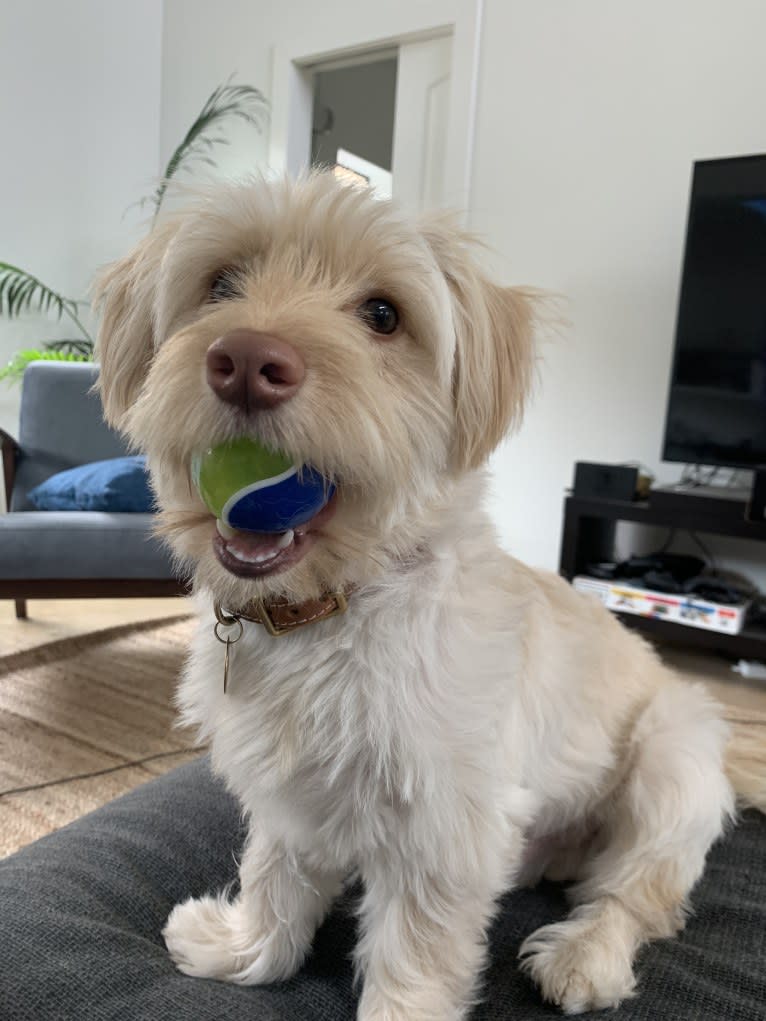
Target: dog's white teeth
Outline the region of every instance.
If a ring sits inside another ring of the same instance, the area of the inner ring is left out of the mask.
[[[237,559],[242,562],[249,563],[255,563],[259,564],[267,562],[275,558],[280,551],[274,550],[268,553],[252,554],[247,554],[232,548],[228,548],[228,551]]]
[[[255,537],[252,542],[245,538],[246,534],[230,527],[218,518],[215,524],[218,532],[224,540],[227,552],[236,559],[243,563],[260,565],[269,563],[282,553],[293,542],[294,536],[293,530],[288,530],[273,538]],[[255,550],[251,547],[256,544]]]
[[[294,531],[291,528],[281,535],[277,543],[277,548],[280,550],[284,549],[292,543],[294,536]]]
[[[219,534],[225,539],[231,539],[235,537],[237,533],[236,530],[231,527],[220,519],[216,519],[216,528]]]

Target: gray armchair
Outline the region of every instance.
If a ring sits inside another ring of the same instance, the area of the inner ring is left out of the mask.
[[[26,617],[26,599],[34,598],[142,597],[180,595],[187,590],[174,575],[168,554],[151,532],[152,514],[36,510],[26,496],[35,486],[63,469],[127,454],[123,440],[104,423],[99,399],[91,390],[99,371],[92,363],[33,362],[24,373],[18,442],[0,430],[7,513],[0,516],[0,598],[15,599],[17,617]]]

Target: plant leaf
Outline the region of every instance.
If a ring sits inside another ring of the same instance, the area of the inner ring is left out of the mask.
[[[44,348],[47,351],[57,352],[80,355],[88,359],[92,358],[94,350],[94,346],[92,341],[81,338],[75,338],[73,339],[59,339],[45,343]]]
[[[65,314],[76,312],[76,303],[54,291],[33,275],[9,263],[0,262],[0,314],[13,318],[30,311],[34,312],[53,313],[58,320]]]
[[[4,380],[11,384],[16,383],[20,381],[28,364],[38,360],[86,362],[93,359],[85,355],[45,349],[28,349],[16,353],[6,366],[0,369],[0,380]]]
[[[268,111],[268,100],[256,87],[243,84],[234,86],[230,77],[226,82],[216,87],[208,98],[181,142],[173,152],[165,169],[162,179],[150,200],[154,205],[154,219],[156,220],[170,181],[192,162],[199,161],[215,166],[211,158],[202,153],[226,142],[217,134],[210,134],[214,126],[218,129],[221,122],[230,117],[235,117],[260,130]]]

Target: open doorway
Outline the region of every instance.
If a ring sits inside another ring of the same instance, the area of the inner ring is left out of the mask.
[[[470,206],[472,161],[480,50],[482,0],[454,0],[448,5],[381,5],[378,32],[372,36],[352,19],[342,25],[318,20],[303,37],[285,40],[274,48],[272,75],[272,107],[269,140],[269,165],[273,173],[299,175],[312,163],[312,157],[337,162],[337,153],[323,147],[314,155],[314,127],[320,132],[328,127],[318,111],[315,124],[315,76],[336,67],[396,60],[394,123],[391,159],[392,194],[410,208],[444,206],[465,212]],[[385,170],[385,160],[368,160]]]
[[[321,56],[290,57],[278,51],[275,57],[274,103],[270,142],[270,163],[273,170],[299,173],[309,165],[331,166],[345,181],[370,184],[381,198],[392,196],[412,210],[458,204],[466,196],[471,143],[472,107],[465,109],[465,98],[459,87],[467,69],[459,61],[454,78],[452,65],[457,33],[447,25],[394,43],[350,47]],[[457,160],[450,153],[459,149]]]
[[[312,126],[311,164],[332,167],[338,177],[351,183],[369,184],[382,199],[392,195],[392,173],[398,54],[394,51],[377,55],[360,63],[334,65],[314,70],[314,97]]]
[[[452,34],[443,34],[337,62],[312,66],[313,106],[311,137],[311,163],[333,167],[338,178],[371,185],[380,198],[396,197],[412,208],[436,207],[444,203],[451,86]]]

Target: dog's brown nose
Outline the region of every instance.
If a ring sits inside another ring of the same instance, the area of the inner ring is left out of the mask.
[[[208,384],[218,397],[245,410],[270,409],[292,397],[302,384],[305,374],[305,365],[297,351],[288,343],[276,337],[249,329],[243,328],[230,331],[213,343],[207,351],[206,373]]]

